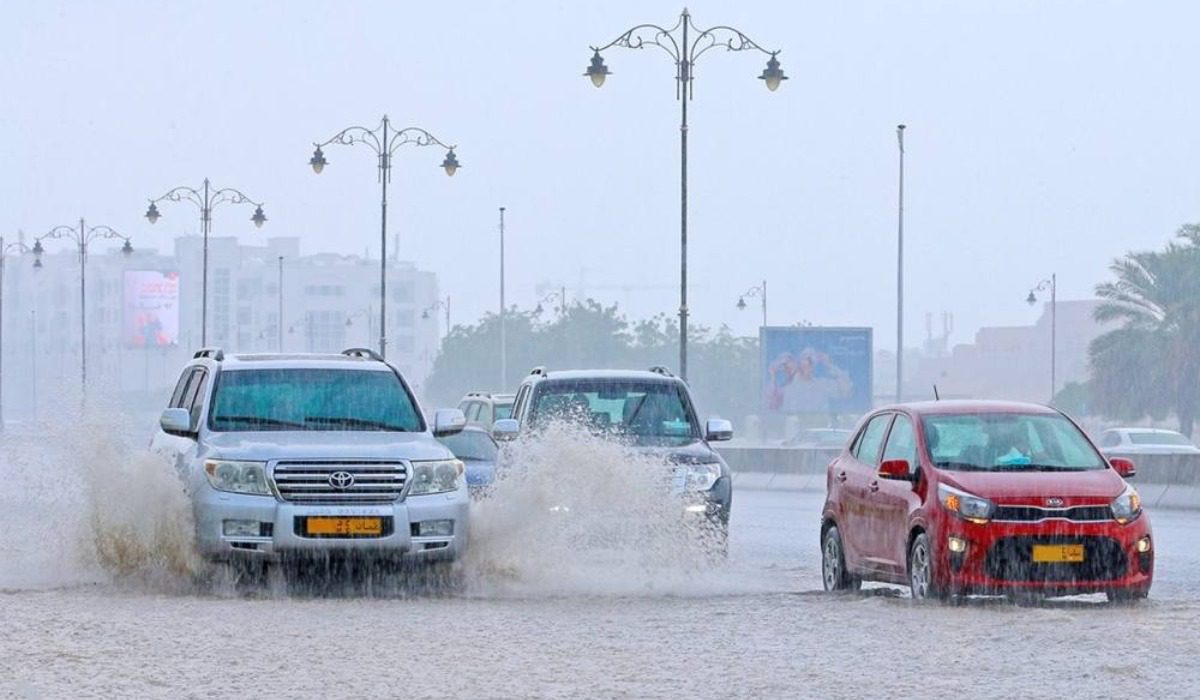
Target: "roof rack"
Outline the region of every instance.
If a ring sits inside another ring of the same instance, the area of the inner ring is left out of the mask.
[[[548,372],[545,366],[537,366],[532,369],[529,374],[531,376],[546,376]]]
[[[193,359],[212,359],[217,362],[220,362],[224,360],[224,353],[222,349],[218,347],[204,347],[194,352]]]
[[[676,377],[666,366],[660,365],[656,365],[650,367],[648,371],[664,376],[669,377]]]
[[[369,359],[375,361],[384,362],[385,360],[379,353],[371,349],[367,348],[356,347],[343,350],[341,354],[349,357]]]

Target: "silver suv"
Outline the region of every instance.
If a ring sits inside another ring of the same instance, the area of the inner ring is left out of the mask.
[[[469,392],[461,399],[458,407],[464,414],[469,425],[474,425],[490,430],[495,421],[511,417],[514,395],[502,393],[476,392]]]
[[[152,443],[152,450],[171,458],[194,507],[196,545],[208,560],[231,562],[277,561],[290,555],[352,553],[419,562],[451,562],[464,554],[468,540],[468,496],[463,463],[434,438],[461,432],[466,421],[458,409],[437,410],[429,427],[412,392],[400,373],[371,350],[352,349],[339,354],[275,355],[226,355],[218,348],[201,349],[184,369]]]

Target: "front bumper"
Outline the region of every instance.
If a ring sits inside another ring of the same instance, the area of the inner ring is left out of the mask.
[[[457,560],[465,553],[469,538],[469,500],[465,489],[443,494],[408,496],[394,503],[378,504],[311,505],[286,502],[271,496],[256,496],[222,492],[203,487],[193,499],[197,546],[200,554],[211,560],[234,560],[241,559],[276,561],[285,558],[344,553],[362,556],[417,561]],[[304,519],[311,516],[374,517],[384,519],[383,535],[368,537],[308,536],[304,534]],[[419,522],[436,520],[452,520],[452,533],[448,535],[419,536]],[[226,520],[258,522],[257,534],[225,535]]]
[[[990,522],[982,525],[949,518],[933,544],[940,586],[950,594],[1033,593],[1052,596],[1114,591],[1148,592],[1152,583],[1156,543],[1153,539],[1148,517],[1144,512],[1138,519],[1123,526],[1114,521],[1086,522],[1051,520],[1034,523]],[[1033,561],[1033,545],[1054,545],[1058,544],[1083,546],[1083,562],[1050,563]],[[951,537],[966,544],[962,552],[951,551]],[[1149,551],[1138,551],[1140,539],[1150,543]]]

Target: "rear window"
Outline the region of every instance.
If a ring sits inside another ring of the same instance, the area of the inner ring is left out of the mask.
[[[419,432],[424,430],[424,424],[411,397],[397,376],[389,371],[300,368],[282,369],[228,370],[218,375],[209,417],[209,428],[214,431],[378,431]]]
[[[1188,439],[1181,434],[1170,432],[1155,433],[1137,432],[1131,432],[1129,435],[1131,442],[1138,445],[1157,445],[1188,446],[1192,444]]]

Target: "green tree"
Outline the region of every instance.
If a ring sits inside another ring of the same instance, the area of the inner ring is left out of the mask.
[[[1096,293],[1104,302],[1095,310],[1095,318],[1102,322],[1121,322],[1121,327],[1095,338],[1089,349],[1094,407],[1104,414],[1131,420],[1147,415],[1160,418],[1173,410],[1182,433],[1191,435],[1200,403],[1200,225],[1190,224],[1179,229],[1178,239],[1159,251],[1131,252],[1109,266],[1116,279],[1097,286]]]

